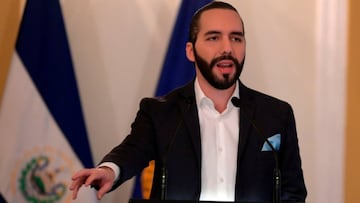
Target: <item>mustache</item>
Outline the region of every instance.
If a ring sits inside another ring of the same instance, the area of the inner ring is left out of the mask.
[[[218,57],[217,57],[212,60],[210,64],[209,64],[211,68],[215,66],[215,64],[221,61],[222,60],[229,60],[233,61],[233,62],[235,65],[240,63],[239,62],[237,59],[230,55],[223,55]]]

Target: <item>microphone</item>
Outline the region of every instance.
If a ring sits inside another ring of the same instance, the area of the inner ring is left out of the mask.
[[[256,131],[261,137],[270,147],[274,157],[275,162],[274,175],[274,182],[273,199],[273,203],[280,203],[280,191],[281,177],[279,163],[278,156],[276,151],[274,147],[271,143],[265,136],[263,132],[259,129],[255,123],[245,112],[245,110],[244,110],[241,112],[246,119],[250,121],[251,124]],[[236,107],[240,108],[244,107],[244,105],[240,98],[234,97],[232,97],[231,100],[232,104]]]
[[[180,115],[180,119],[173,134],[165,152],[163,155],[162,159],[163,161],[163,165],[161,169],[161,189],[160,200],[166,200],[167,196],[166,193],[167,195],[167,167],[166,169],[167,161],[168,157],[171,152],[172,146],[174,145],[175,141],[176,138],[179,132],[179,130],[183,123],[184,122],[181,116]],[[187,105],[186,109],[184,113],[187,113],[190,107],[194,100],[192,96],[185,98],[185,102]]]

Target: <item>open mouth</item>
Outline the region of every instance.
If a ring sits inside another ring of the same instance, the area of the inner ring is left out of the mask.
[[[222,60],[224,61],[221,61],[215,65],[218,67],[221,68],[229,68],[234,66],[234,65],[233,61],[229,60]]]
[[[235,66],[236,65],[232,62],[234,61],[228,60],[223,60],[219,62],[215,65],[218,69],[219,72],[220,70],[220,73],[225,74],[230,74],[235,70],[233,70]]]

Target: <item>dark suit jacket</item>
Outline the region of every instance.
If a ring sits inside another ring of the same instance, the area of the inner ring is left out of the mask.
[[[116,163],[121,169],[121,174],[113,189],[130,178],[140,173],[143,168],[147,166],[150,160],[155,160],[155,170],[151,198],[159,198],[161,187],[161,168],[165,161],[168,173],[167,194],[167,199],[198,200],[200,196],[201,186],[201,146],[199,122],[194,90],[194,80],[186,85],[161,98],[146,98],[142,100],[135,120],[132,125],[131,133],[127,136],[123,142],[106,155],[102,161],[110,161]],[[271,201],[273,192],[273,173],[275,165],[274,157],[271,151],[261,151],[265,139],[254,128],[249,119],[253,120],[258,129],[262,130],[263,136],[269,137],[275,134],[281,133],[281,146],[278,154],[281,173],[281,200],[289,200],[304,201],[307,193],[304,182],[293,111],[290,105],[284,102],[248,88],[240,82],[239,92],[242,103],[240,110],[240,126],[235,196],[235,201]],[[171,147],[168,146],[173,138],[173,143]]]

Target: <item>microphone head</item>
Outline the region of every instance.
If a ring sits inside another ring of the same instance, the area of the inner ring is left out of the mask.
[[[241,102],[239,98],[237,97],[232,97],[231,100],[232,104],[236,107],[240,107],[240,102]]]

